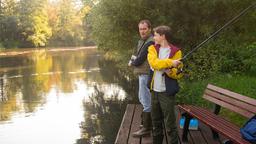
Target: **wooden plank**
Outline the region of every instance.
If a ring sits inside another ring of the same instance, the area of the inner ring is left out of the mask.
[[[219,131],[223,130],[227,133],[226,134],[232,133],[233,134],[239,134],[239,135],[236,136],[240,136],[239,130],[239,127],[238,127],[230,122],[224,119],[219,116],[216,115],[211,112],[207,111],[206,110],[199,107],[192,106],[190,109],[192,109],[193,113],[199,116],[200,116],[200,117],[202,121],[206,120],[206,124],[210,125],[211,124],[213,123],[214,124],[216,123],[217,124],[216,127],[219,128]]]
[[[128,138],[130,131],[130,126],[132,122],[134,112],[135,108],[135,105],[129,104],[128,104],[124,115],[123,118],[122,122],[117,135],[115,142],[115,144],[126,144],[128,142]]]
[[[153,140],[152,133],[150,137],[150,135],[146,137],[143,137],[141,140],[141,144],[152,144]]]
[[[252,113],[256,113],[256,107],[253,105],[246,103],[241,100],[237,99],[235,99],[232,97],[225,95],[219,93],[208,89],[206,90],[205,91],[205,95],[211,96],[216,98],[217,99],[221,100],[232,105],[236,105],[235,106],[240,108],[243,109],[244,109]]]
[[[193,113],[198,114],[196,115],[201,115],[202,119],[201,117],[201,120],[204,119],[214,120],[212,121],[218,123],[218,127],[219,125],[223,125],[221,127],[225,126],[229,131],[230,132],[232,131],[234,133],[238,133],[240,135],[239,131],[239,127],[223,118],[219,116],[218,116],[211,112],[203,108],[198,107],[194,106],[191,106],[190,109],[193,109]]]
[[[135,109],[134,116],[132,121],[131,128],[128,140],[128,144],[140,144],[141,140],[141,138],[139,137],[133,137],[132,134],[134,132],[138,130],[139,130],[139,126],[141,123],[141,117],[142,109],[139,105],[135,105]]]
[[[218,117],[209,117],[207,114],[203,113],[199,113],[198,110],[192,109],[197,107],[187,106],[189,107],[184,106],[183,109],[184,110],[188,112],[194,117],[198,118],[198,119],[211,127],[217,131],[221,133],[231,139],[232,141],[243,144],[249,144],[248,142],[241,138],[241,136],[239,132],[239,127],[237,130],[231,129],[226,125],[222,123],[219,123],[219,121],[216,121]],[[180,108],[182,108],[181,106]],[[208,114],[210,114],[209,112]],[[230,122],[229,124],[231,124]],[[187,108],[184,108],[185,107]]]
[[[207,144],[222,144],[220,140],[218,138],[217,140],[213,139],[212,133],[210,128],[208,126],[201,122],[199,122],[199,129],[201,133],[205,139]]]
[[[192,106],[192,109],[197,109],[195,110],[200,111],[201,114],[203,112],[206,116],[207,114],[207,118],[210,117],[211,117],[215,118],[216,122],[221,123],[223,123],[230,128],[235,130],[236,132],[239,128],[239,127],[227,120],[226,119],[216,115],[210,111],[206,109],[194,106]]]
[[[189,130],[191,136],[194,142],[194,143],[199,144],[206,144],[207,143],[203,136],[199,130]]]
[[[152,133],[149,135],[141,138],[141,144],[152,144],[153,138],[152,137]],[[142,112],[143,108],[142,105],[138,105],[138,106],[141,110]]]
[[[210,95],[205,95],[205,93],[203,97],[208,100],[212,102],[217,103],[217,104],[230,110],[240,114],[245,117],[249,118],[255,115],[253,114],[255,113],[252,113],[248,111],[235,106],[220,100],[213,97],[208,96]]]
[[[152,144],[152,137],[134,138],[131,135],[132,132],[137,130],[139,127],[141,120],[140,113],[141,115],[142,110],[142,106],[140,105],[129,104],[128,103],[127,108],[125,113],[116,139],[115,144],[128,144],[126,143],[133,144]],[[204,130],[201,125],[203,124],[203,123],[199,125],[199,130],[197,131],[189,131],[188,136],[188,142],[183,142],[181,141],[182,131],[183,129],[179,129],[179,120],[181,116],[180,110],[178,108],[177,111],[177,121],[176,119],[178,131],[179,136],[180,144],[199,144],[203,143],[207,144],[219,144],[219,141],[217,141],[213,140],[211,133],[210,128],[204,125]],[[221,138],[224,139],[223,137],[221,134]],[[210,121],[212,121],[212,118],[210,118]],[[206,114],[206,118],[208,117]]]
[[[199,120],[205,123],[210,126],[217,131],[227,136],[228,137],[235,139],[234,141],[240,141],[240,140],[236,138],[239,138],[239,133],[236,133],[240,131],[238,130],[239,131],[235,131],[231,129],[230,129],[226,126],[222,124],[216,122],[214,118],[208,117],[206,118],[208,119],[201,119]],[[204,116],[206,115],[201,115]]]
[[[206,114],[208,113],[203,113],[198,111],[200,110],[196,110],[195,107],[189,106],[184,106],[185,109],[189,109],[191,115],[199,119],[199,120],[205,122],[203,121],[207,121],[205,123],[208,125],[210,125],[212,121],[215,121],[217,123],[221,123],[221,121],[218,121],[217,116],[216,118],[212,116],[208,117],[210,116]],[[232,127],[226,127],[228,129]],[[236,130],[239,128],[234,129]],[[209,113],[211,113],[210,111]],[[215,127],[217,127],[216,125]]]
[[[256,99],[251,98],[247,96],[242,95],[231,91],[229,90],[218,87],[211,84],[208,84],[207,87],[207,89],[210,89],[224,94],[234,98],[237,99],[238,99],[252,105],[256,106]]]

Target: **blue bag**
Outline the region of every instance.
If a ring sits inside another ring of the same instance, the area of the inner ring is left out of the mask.
[[[195,118],[192,118],[190,121],[189,126],[189,130],[198,130],[199,121]],[[185,122],[185,117],[183,117],[185,116],[181,117],[180,122],[179,120],[180,128],[183,129]]]
[[[254,116],[248,121],[246,123],[240,130],[240,132],[243,138],[250,142],[254,144],[256,144],[256,115]]]

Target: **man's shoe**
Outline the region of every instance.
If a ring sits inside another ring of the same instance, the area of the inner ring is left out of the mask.
[[[133,137],[142,137],[150,134],[151,133],[151,129],[149,129],[142,127],[142,128],[132,134]]]

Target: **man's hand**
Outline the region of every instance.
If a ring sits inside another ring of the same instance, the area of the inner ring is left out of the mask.
[[[134,55],[132,55],[128,63],[128,66],[132,66],[132,61],[134,61],[137,57]]]
[[[132,66],[132,60],[130,60],[129,59],[128,66]]]
[[[131,60],[135,60],[137,57],[134,55],[132,55],[131,58]]]

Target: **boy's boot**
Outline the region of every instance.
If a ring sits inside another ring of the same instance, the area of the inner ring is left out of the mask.
[[[134,137],[141,137],[147,135],[149,135],[151,133],[152,127],[151,113],[149,112],[143,112],[142,115],[143,127],[141,128],[137,131],[132,134]]]

